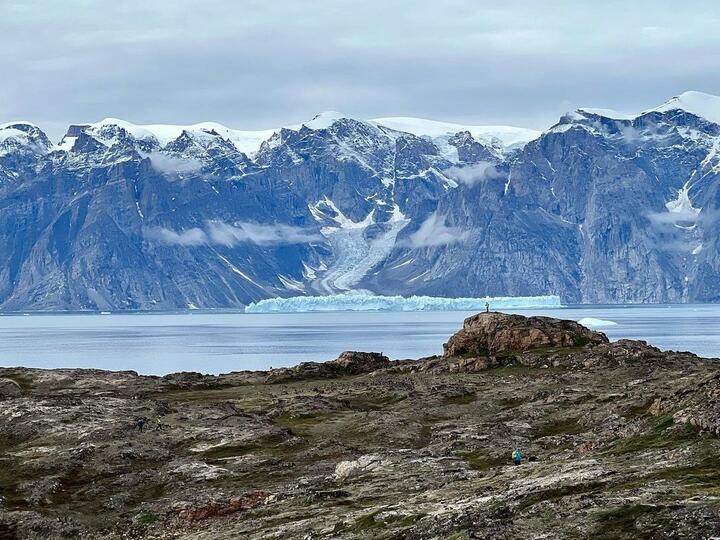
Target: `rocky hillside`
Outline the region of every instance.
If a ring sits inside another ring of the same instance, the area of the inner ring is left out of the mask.
[[[190,126],[136,125],[116,119],[71,126],[59,144],[53,144],[38,127],[18,121],[0,125],[0,309],[168,309],[192,307],[239,307],[263,298],[366,290],[381,294],[422,294],[454,297],[559,295],[565,302],[714,302],[720,300],[720,183],[720,98],[689,91],[652,110],[631,116],[592,108],[567,114],[543,133],[501,126],[466,126],[408,118],[361,120],[337,113],[324,113],[303,125],[258,132],[237,131],[212,122]]]
[[[450,339],[442,357],[391,362],[380,354],[346,353],[335,361],[266,372],[239,372],[216,376],[182,373],[159,378],[94,370],[0,369],[0,538],[43,539],[67,538],[308,539],[428,539],[605,538],[611,539],[708,538],[719,535],[720,370],[717,360],[701,359],[689,353],[663,352],[641,341],[613,342],[570,321],[487,314],[469,318],[461,331]],[[517,467],[510,460],[514,448],[520,448],[526,459]]]

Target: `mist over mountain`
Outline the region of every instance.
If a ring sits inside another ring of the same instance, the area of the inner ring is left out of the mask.
[[[37,126],[19,121],[0,125],[0,308],[7,310],[60,309],[155,309],[240,307],[263,298],[365,291],[380,294],[415,294],[456,297],[558,295],[566,302],[718,302],[720,298],[720,97],[688,91],[651,110],[631,115],[589,107],[566,114],[544,132],[505,126],[469,126],[411,118],[356,119],[338,112],[324,112],[305,124],[261,131],[241,131],[210,122],[190,126],[136,125],[116,119],[72,126],[56,145]]]

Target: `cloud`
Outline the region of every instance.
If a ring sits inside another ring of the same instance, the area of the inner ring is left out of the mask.
[[[282,224],[264,225],[246,222],[238,222],[233,225],[217,221],[209,221],[207,225],[207,231],[212,243],[219,244],[231,247],[240,243],[249,242],[261,245],[284,244],[297,244],[323,240],[319,234],[302,228]]]
[[[178,232],[162,227],[153,227],[144,229],[144,235],[146,239],[165,245],[194,246],[203,245],[208,243],[208,238],[205,232],[199,228],[193,228]]]
[[[410,235],[406,245],[413,248],[442,246],[465,241],[470,236],[470,231],[457,227],[448,227],[446,224],[446,216],[442,216],[435,212],[423,222],[419,229]]]
[[[164,245],[173,245],[187,247],[206,245],[222,245],[230,247],[245,243],[252,243],[258,245],[291,245],[323,240],[322,236],[318,233],[301,228],[283,224],[272,224],[268,225],[245,222],[238,222],[231,224],[220,221],[206,221],[204,229],[194,228],[178,231],[162,227],[149,227],[144,230],[145,239]]]
[[[361,117],[416,116],[477,124],[516,124],[546,129],[564,112],[585,104],[635,112],[651,108],[684,90],[694,88],[711,92],[720,88],[720,70],[716,69],[720,40],[716,2],[712,0],[687,0],[681,10],[669,2],[642,0],[608,8],[607,3],[559,1],[549,10],[544,2],[455,0],[444,2],[318,0],[312,3],[277,0],[273,2],[168,0],[108,2],[25,0],[2,3],[0,22],[0,61],[4,75],[0,91],[3,119],[26,118],[49,130],[56,141],[68,124],[86,122],[112,116],[139,123],[192,123],[212,119],[240,129],[262,129],[305,121],[324,109],[342,110]]]
[[[198,171],[203,168],[203,163],[198,159],[187,157],[178,157],[165,154],[158,152],[153,152],[148,155],[152,166],[158,172],[170,174],[179,174],[190,173]]]
[[[470,186],[483,181],[503,176],[492,162],[483,161],[476,164],[461,166],[454,166],[447,169],[444,172],[447,176],[460,183]]]

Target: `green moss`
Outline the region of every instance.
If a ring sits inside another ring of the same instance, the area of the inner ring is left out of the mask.
[[[593,534],[593,538],[612,540],[619,538],[647,539],[657,537],[654,530],[643,527],[638,527],[637,524],[639,518],[664,511],[665,507],[641,504],[633,504],[599,512],[597,516],[597,525]]]
[[[612,454],[624,454],[655,449],[675,448],[689,443],[699,439],[700,429],[687,423],[676,425],[671,415],[665,415],[653,419],[649,428],[645,433],[621,439],[614,442],[607,448],[606,452]]]
[[[590,339],[587,336],[580,334],[573,336],[573,341],[575,346],[578,347],[582,347],[590,343]]]
[[[291,431],[292,433],[303,436],[308,436],[316,425],[329,419],[332,414],[326,413],[313,413],[311,414],[304,414],[298,415],[286,414],[277,416],[273,419],[274,423]]]
[[[138,523],[145,525],[150,525],[158,521],[159,519],[157,515],[150,511],[145,511],[138,515],[136,519]]]
[[[204,457],[211,460],[219,460],[248,454],[258,450],[262,447],[256,444],[249,444],[247,445],[231,445],[212,448],[204,452],[203,453]]]
[[[501,466],[510,462],[509,457],[493,456],[481,452],[473,451],[471,452],[466,452],[459,454],[467,463],[471,469],[481,471],[490,469]]]
[[[532,493],[522,499],[518,507],[519,511],[523,510],[541,502],[555,500],[570,496],[601,490],[606,486],[599,482],[592,482],[587,484],[578,484],[558,487],[545,490],[538,492]]]
[[[554,420],[539,427],[534,434],[535,439],[548,436],[563,435],[572,435],[586,432],[587,429],[578,423],[578,418],[569,418],[565,419]]]
[[[477,395],[474,393],[470,393],[464,395],[452,396],[445,398],[444,403],[446,405],[467,405],[472,403],[477,400]]]

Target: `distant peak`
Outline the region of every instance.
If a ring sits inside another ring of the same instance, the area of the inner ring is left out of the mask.
[[[331,126],[335,122],[342,119],[352,118],[351,116],[337,111],[325,111],[318,114],[310,121],[304,123],[305,126],[312,129],[325,129]]]
[[[679,109],[703,118],[715,123],[720,124],[720,96],[697,91],[686,91],[672,98],[660,106],[645,112],[665,112]]]

